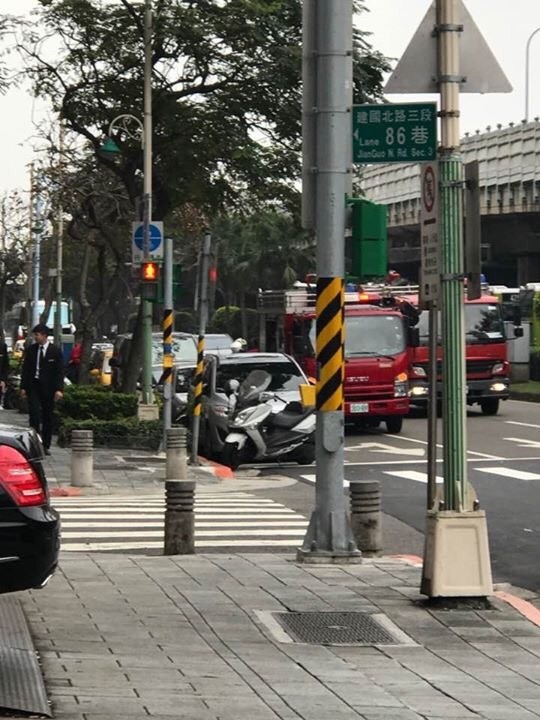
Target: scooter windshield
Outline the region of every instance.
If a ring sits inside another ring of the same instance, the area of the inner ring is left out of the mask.
[[[238,394],[238,400],[240,404],[245,404],[257,399],[260,394],[268,388],[272,380],[272,376],[266,371],[257,369],[250,372],[243,382],[241,383]]]

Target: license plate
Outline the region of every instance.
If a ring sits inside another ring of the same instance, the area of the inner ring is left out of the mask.
[[[369,408],[368,403],[351,403],[350,406],[350,412],[355,414],[358,413],[367,413]]]

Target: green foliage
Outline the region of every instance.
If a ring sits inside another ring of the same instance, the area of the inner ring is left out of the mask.
[[[540,381],[540,347],[531,347],[530,352],[530,362],[529,366],[530,372],[530,379],[534,381]]]
[[[109,388],[102,386],[72,386],[67,388],[62,399],[57,405],[57,409],[62,425],[68,420],[115,420],[119,418],[130,418],[137,415],[137,398],[136,394],[113,393]]]
[[[225,3],[218,0],[170,0],[154,4],[153,86],[154,90],[154,189],[155,217],[162,218],[173,208],[187,202],[212,214],[228,206],[247,207],[258,201],[292,207],[299,197],[295,184],[300,171],[301,39],[301,0],[233,0]],[[98,0],[64,0],[43,5],[35,30],[25,36],[28,71],[36,93],[52,102],[55,110],[61,111],[67,125],[98,150],[111,120],[119,114],[141,115],[143,82],[143,4],[125,0],[121,3],[105,3]],[[388,68],[387,61],[370,47],[366,34],[355,29],[355,101],[380,97],[382,76]],[[132,199],[139,193],[139,175],[142,162],[138,139],[117,130],[113,138],[123,153],[119,162],[101,156],[98,160],[124,181]],[[59,45],[56,59],[41,57],[39,39],[54,35]],[[364,11],[363,3],[356,2],[356,12]]]
[[[185,310],[175,311],[174,322],[175,326],[175,330],[182,331],[180,332],[197,333],[198,331],[198,325],[197,321],[192,313]]]
[[[217,309],[209,325],[209,332],[222,333],[227,333],[233,337],[233,339],[243,336],[242,327],[241,308],[234,306],[224,306]],[[258,315],[256,311],[252,309],[246,309],[247,321],[247,328],[248,330],[246,340],[258,336]]]
[[[112,420],[98,420],[92,419],[80,420],[69,418],[63,420],[58,432],[58,444],[62,447],[70,446],[72,430],[93,430],[94,446],[101,447],[140,448],[157,450],[160,445],[163,431],[161,422],[157,420],[153,421],[142,421],[135,417],[119,418]]]

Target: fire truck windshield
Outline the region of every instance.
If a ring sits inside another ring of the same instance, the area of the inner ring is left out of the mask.
[[[483,344],[500,342],[505,340],[505,331],[500,306],[496,303],[474,303],[464,305],[464,311],[466,342],[470,344]],[[428,335],[429,315],[428,311],[422,311],[418,325],[421,345],[428,345]],[[441,318],[439,311],[438,326],[438,338],[441,339]]]
[[[394,356],[404,351],[406,347],[406,339],[404,325],[401,317],[397,315],[375,314],[371,315],[350,315],[345,317],[345,358],[377,356]],[[315,347],[315,325],[314,322],[310,332],[311,343]]]

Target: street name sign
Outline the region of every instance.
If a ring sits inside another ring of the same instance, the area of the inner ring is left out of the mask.
[[[148,260],[159,260],[163,259],[164,240],[163,241],[164,233],[163,222],[151,221],[149,227],[149,245]],[[132,222],[132,260],[133,264],[141,264],[144,259],[144,222]]]
[[[420,216],[421,250],[420,301],[424,308],[427,304],[438,302],[440,291],[440,251],[439,228],[439,177],[438,166],[436,162],[421,164],[421,193]]]
[[[437,153],[437,103],[424,103],[361,105],[353,105],[353,162],[366,164],[377,163],[416,163],[435,160]]]

